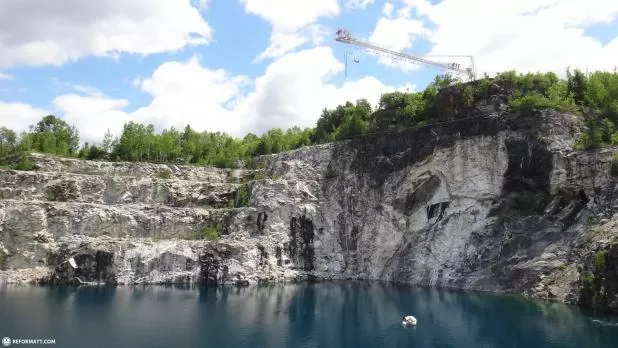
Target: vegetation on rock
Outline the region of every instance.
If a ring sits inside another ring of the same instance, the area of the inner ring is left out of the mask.
[[[158,177],[162,179],[170,179],[172,175],[172,173],[169,169],[165,169],[157,174]]]
[[[218,223],[214,225],[208,224],[204,226],[198,231],[186,233],[183,237],[183,239],[190,240],[207,240],[214,241],[218,240],[220,236],[221,227]]]
[[[503,100],[511,109],[553,109],[581,114],[587,128],[577,143],[577,149],[587,149],[618,144],[618,73],[598,72],[587,75],[577,70],[572,73],[568,70],[565,80],[552,73],[518,74],[512,71],[502,73],[493,78],[485,77],[476,81],[464,84],[448,75],[437,76],[424,91],[411,93],[395,92],[383,94],[375,110],[366,99],[348,102],[333,109],[324,109],[314,128],[272,129],[260,136],[249,134],[240,139],[218,132],[198,132],[187,126],[181,131],[174,128],[165,129],[157,134],[153,126],[130,122],[124,125],[121,135],[115,139],[108,130],[100,144],[86,144],[79,150],[79,135],[75,127],[52,115],[45,116],[41,121],[19,136],[12,130],[5,128],[0,129],[0,165],[18,169],[33,169],[24,154],[32,151],[64,156],[117,161],[142,161],[160,163],[185,163],[234,168],[251,157],[285,151],[309,145],[341,140],[370,133],[400,130],[473,115],[479,103],[487,103],[494,98],[507,98]]]
[[[6,268],[6,256],[3,251],[0,251],[0,270],[5,270]]]
[[[598,271],[605,271],[607,263],[606,259],[608,255],[607,251],[600,251],[595,254],[595,269]]]
[[[243,183],[245,184],[240,185],[237,190],[235,199],[231,202],[232,207],[236,208],[249,206],[250,204],[250,200],[249,187],[247,183]]]

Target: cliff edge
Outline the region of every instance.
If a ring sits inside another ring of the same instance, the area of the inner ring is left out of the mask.
[[[63,283],[81,281],[115,284],[245,284],[306,279],[375,279],[440,287],[515,293],[618,311],[618,180],[610,173],[616,148],[578,152],[572,149],[583,127],[579,116],[550,110],[509,110],[490,104],[473,115],[429,126],[310,147],[254,159],[257,170],[233,170],[167,165],[97,162],[32,155],[37,171],[0,170],[0,283]],[[70,266],[68,258],[76,260],[77,269]]]

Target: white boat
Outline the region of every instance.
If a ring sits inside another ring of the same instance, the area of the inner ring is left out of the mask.
[[[402,325],[407,326],[412,326],[417,324],[417,320],[414,316],[408,315],[403,318]]]

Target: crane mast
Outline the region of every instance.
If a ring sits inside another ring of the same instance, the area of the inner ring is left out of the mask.
[[[346,29],[340,29],[336,32],[336,36],[335,40],[342,43],[363,47],[370,50],[387,54],[397,58],[409,60],[415,63],[419,63],[459,73],[466,74],[471,81],[475,78],[475,69],[473,56],[464,56],[448,55],[445,57],[464,57],[469,58],[471,62],[471,67],[464,69],[460,68],[460,65],[456,63],[442,63],[433,61],[406,53],[394,51],[360,40],[354,37]]]

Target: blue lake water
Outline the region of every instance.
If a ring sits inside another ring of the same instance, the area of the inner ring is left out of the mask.
[[[56,339],[54,347],[378,347],[537,347],[618,347],[618,318],[590,316],[578,308],[557,303],[530,300],[515,296],[457,292],[369,283],[348,282],[238,288],[228,287],[211,287],[184,289],[162,287],[112,288],[36,287],[0,287],[0,337]],[[419,325],[409,328],[401,327],[401,316],[411,314],[417,317]]]

